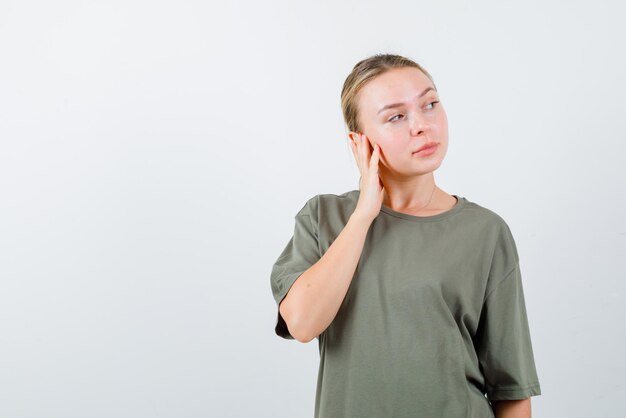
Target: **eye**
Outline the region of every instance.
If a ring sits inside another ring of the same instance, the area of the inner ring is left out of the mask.
[[[436,107],[434,106],[440,102],[441,101],[432,101],[434,102],[430,102],[427,106],[427,110],[432,110]],[[390,122],[394,122],[399,119],[394,119],[399,116],[404,116],[401,114],[399,114],[392,117],[387,121]],[[432,107],[428,108],[428,106],[431,106],[432,104]]]
[[[428,109],[431,110],[436,106],[434,105],[440,102],[438,101],[434,101],[428,104],[433,106],[431,107],[433,108]]]

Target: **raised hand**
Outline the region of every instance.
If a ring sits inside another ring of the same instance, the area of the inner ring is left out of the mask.
[[[359,185],[360,193],[355,212],[369,220],[372,221],[378,216],[384,197],[384,187],[379,175],[379,171],[380,149],[378,144],[371,145],[369,138],[363,134],[356,134],[355,140],[351,142],[351,146],[360,174],[360,178]]]

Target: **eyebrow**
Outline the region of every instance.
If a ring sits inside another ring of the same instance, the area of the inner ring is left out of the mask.
[[[388,109],[401,106],[405,104],[406,103],[399,102],[401,103],[395,103],[387,105],[380,109],[377,114],[379,114],[384,111]],[[427,87],[417,98],[419,99],[431,90],[437,92],[435,91],[437,90],[432,87]]]

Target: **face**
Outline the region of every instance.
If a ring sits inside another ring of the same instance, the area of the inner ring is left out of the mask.
[[[360,91],[358,97],[359,121],[364,133],[373,144],[377,143],[380,148],[380,174],[391,174],[397,177],[411,176],[431,172],[439,167],[447,151],[448,139],[448,126],[446,114],[439,100],[438,94],[429,78],[418,69],[413,67],[404,67],[390,70],[369,81]],[[437,143],[433,152],[414,153],[421,147],[428,143]]]

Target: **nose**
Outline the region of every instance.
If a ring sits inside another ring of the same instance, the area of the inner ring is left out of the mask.
[[[419,110],[414,112],[413,113],[410,122],[410,131],[411,135],[416,136],[423,132],[427,132],[430,128],[424,115],[421,114]]]

